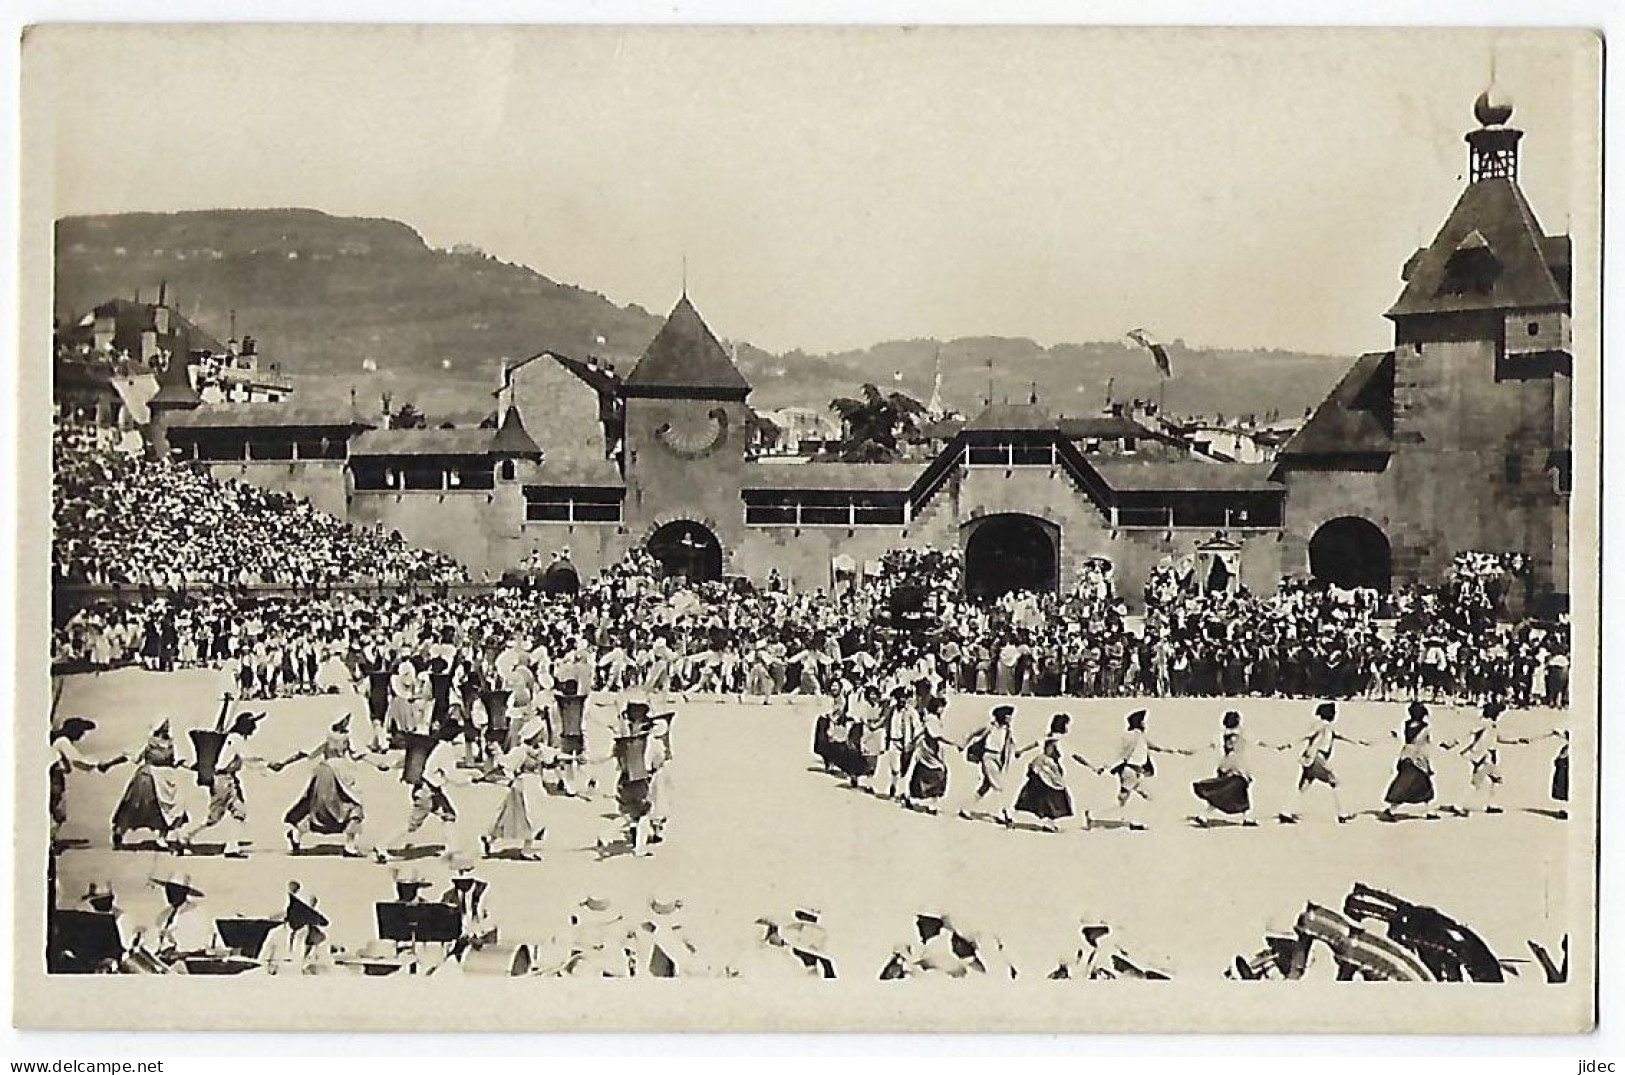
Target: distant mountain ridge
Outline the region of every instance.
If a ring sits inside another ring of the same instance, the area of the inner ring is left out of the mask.
[[[161,282],[182,312],[224,339],[234,309],[238,334],[253,334],[307,397],[344,398],[351,389],[368,401],[386,390],[435,418],[471,418],[488,411],[502,364],[548,349],[579,357],[598,355],[628,373],[665,314],[625,304],[465,246],[436,250],[407,224],[380,218],[336,217],[318,210],[292,208],[117,214],[63,218],[56,227],[55,308],[59,319],[75,317],[114,296],[154,299]],[[772,353],[742,341],[732,343],[758,409],[800,404],[819,408],[866,380],[929,397],[940,349],[945,402],[963,411],[975,411],[985,399],[1023,401],[1034,395],[1058,414],[1091,414],[1112,398],[1165,398],[1169,410],[1213,414],[1294,414],[1317,403],[1353,358],[1271,350],[1213,350],[1169,340],[1175,376],[1163,386],[1147,354],[1124,340],[1042,346],[1025,338],[969,337],[951,340],[894,340],[834,354]],[[711,325],[726,340],[726,325]]]

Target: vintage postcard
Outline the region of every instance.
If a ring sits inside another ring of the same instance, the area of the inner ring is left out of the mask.
[[[14,1019],[21,1027],[334,1030],[840,1030],[1582,1033],[1596,1022],[1601,38],[1583,30],[43,25],[24,36],[22,438]]]

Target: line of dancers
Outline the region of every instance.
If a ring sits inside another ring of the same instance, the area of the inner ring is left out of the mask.
[[[1100,823],[1137,830],[1146,828],[1145,808],[1152,800],[1157,755],[1193,756],[1200,751],[1167,744],[1149,736],[1146,709],[1131,711],[1114,752],[1098,764],[1069,746],[1073,717],[1054,713],[1043,738],[1018,745],[1012,725],[1016,707],[1007,703],[993,707],[989,720],[960,742],[949,737],[942,726],[947,700],[921,684],[894,687],[886,704],[874,705],[874,692],[835,690],[831,706],[814,723],[813,751],[826,771],[843,775],[850,784],[924,812],[937,812],[948,790],[948,751],[957,750],[977,771],[980,783],[971,801],[959,811],[960,817],[1057,831],[1064,825]],[[1568,817],[1568,731],[1559,728],[1535,737],[1509,737],[1500,730],[1501,703],[1486,702],[1475,725],[1459,740],[1433,744],[1426,705],[1412,701],[1401,729],[1395,772],[1375,816],[1390,823],[1410,817],[1435,819],[1444,814],[1500,813],[1500,749],[1555,738],[1562,743],[1552,765],[1551,793],[1556,818]],[[1249,736],[1239,711],[1224,712],[1217,738],[1209,749],[1217,758],[1214,774],[1191,787],[1203,810],[1192,821],[1202,827],[1226,824],[1257,826],[1253,800],[1254,750],[1292,751],[1298,754],[1297,805],[1277,816],[1284,825],[1301,821],[1305,800],[1324,787],[1342,824],[1358,816],[1346,808],[1334,759],[1340,744],[1369,749],[1377,744],[1347,735],[1338,727],[1338,704],[1328,701],[1317,704],[1314,725],[1302,735],[1275,744]],[[1462,803],[1439,805],[1433,760],[1435,749],[1460,752],[1471,764],[1470,788]],[[1077,809],[1073,791],[1077,767],[1117,782],[1115,808],[1095,814]],[[1013,802],[1009,789],[1020,760],[1027,758]]]
[[[670,814],[673,709],[653,712],[649,700],[633,696],[620,708],[607,749],[589,753],[583,718],[584,696],[561,696],[562,721],[556,725],[549,710],[513,727],[506,747],[487,762],[452,763],[451,730],[444,734],[405,733],[400,750],[358,750],[352,739],[348,714],[330,725],[320,742],[275,760],[252,752],[252,741],[266,714],[244,712],[228,715],[234,699],[225,698],[215,727],[192,730],[192,758],[180,761],[170,720],[158,720],[139,749],[93,759],[79,745],[96,723],[81,717],[70,717],[53,730],[50,779],[53,844],[59,843],[61,825],[67,820],[68,774],[132,764],[133,770],[111,819],[111,843],[115,851],[127,847],[134,833],[150,832],[160,848],[181,855],[200,848],[205,834],[214,833],[227,857],[247,858],[252,849],[243,776],[248,771],[280,772],[294,765],[309,764],[308,782],[282,818],[289,849],[297,854],[315,837],[339,837],[341,854],[355,859],[369,854],[383,863],[439,831],[441,843],[449,847],[458,812],[450,788],[479,782],[501,786],[507,791],[479,841],[484,856],[539,860],[550,796],[589,798],[598,793],[592,767],[616,763],[614,795],[620,820],[596,842],[601,856],[627,851],[646,857],[665,837]],[[409,810],[403,826],[365,850],[359,841],[368,810],[355,773],[361,765],[398,773],[407,790]],[[203,794],[187,793],[185,781],[194,780]]]

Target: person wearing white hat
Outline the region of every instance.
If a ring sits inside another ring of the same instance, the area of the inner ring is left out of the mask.
[[[520,733],[520,741],[499,760],[498,771],[508,790],[490,828],[481,838],[484,854],[489,857],[498,845],[517,842],[521,859],[534,860],[541,856],[535,846],[545,833],[541,807],[546,791],[541,785],[541,772],[559,767],[560,754],[545,742],[546,725],[534,720],[527,723]]]
[[[635,971],[636,975],[662,978],[706,976],[712,972],[701,956],[681,923],[682,900],[663,892],[656,892],[649,900],[649,915],[640,925],[637,935]]]
[[[631,931],[608,897],[595,893],[583,899],[571,915],[569,927],[555,943],[563,959],[556,973],[582,978],[629,978],[634,972],[635,956]]]
[[[298,752],[284,760],[270,763],[269,768],[276,772],[303,759],[316,758],[307,787],[284,817],[290,848],[299,851],[303,836],[312,832],[343,837],[343,855],[359,858],[358,835],[365,816],[364,804],[353,771],[353,763],[359,759],[350,742],[350,716],[346,715],[332,725],[322,744],[314,748]]]
[[[177,763],[169,718],[163,717],[154,725],[112,819],[111,832],[112,845],[115,850],[123,848],[125,837],[132,831],[144,829],[157,833],[160,841],[167,842],[169,835],[185,818],[179,803],[179,789],[174,773]]]
[[[814,976],[817,972],[794,953],[784,934],[786,923],[777,915],[764,915],[756,920],[756,925],[760,931],[754,941],[727,968],[725,976],[756,980],[806,979]]]

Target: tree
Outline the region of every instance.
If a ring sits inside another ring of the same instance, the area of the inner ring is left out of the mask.
[[[389,429],[421,429],[427,427],[427,418],[417,410],[412,403],[406,402],[389,417]]]
[[[861,399],[839,397],[831,401],[829,408],[843,420],[843,437],[835,451],[836,457],[845,462],[887,462],[896,460],[900,456],[899,440],[916,432],[919,420],[926,412],[925,406],[912,397],[900,392],[883,393],[873,384],[863,384]]]

